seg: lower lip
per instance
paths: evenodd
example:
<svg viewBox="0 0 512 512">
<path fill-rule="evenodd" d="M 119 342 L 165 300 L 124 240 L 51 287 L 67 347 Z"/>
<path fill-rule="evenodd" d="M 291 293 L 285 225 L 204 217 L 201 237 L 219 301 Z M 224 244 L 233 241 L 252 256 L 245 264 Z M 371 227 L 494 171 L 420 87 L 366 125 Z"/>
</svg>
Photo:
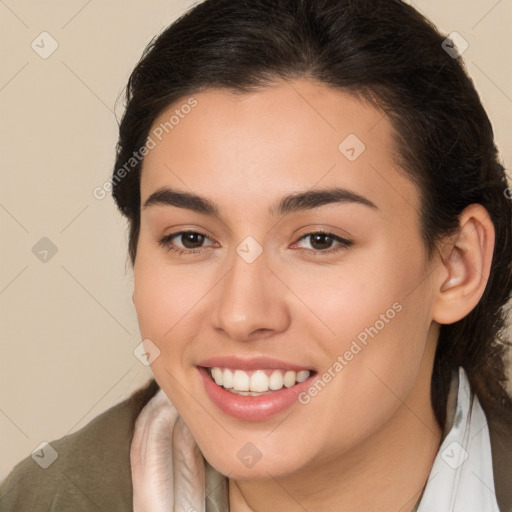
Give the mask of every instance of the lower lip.
<svg viewBox="0 0 512 512">
<path fill-rule="evenodd" d="M 298 402 L 298 395 L 310 385 L 310 381 L 316 374 L 311 375 L 308 379 L 289 388 L 284 387 L 280 390 L 261 396 L 246 396 L 240 395 L 230 392 L 219 386 L 213 381 L 207 369 L 202 367 L 198 367 L 199 372 L 203 380 L 206 392 L 214 404 L 226 414 L 237 419 L 245 421 L 260 421 L 267 420 L 282 412 Z"/>
</svg>

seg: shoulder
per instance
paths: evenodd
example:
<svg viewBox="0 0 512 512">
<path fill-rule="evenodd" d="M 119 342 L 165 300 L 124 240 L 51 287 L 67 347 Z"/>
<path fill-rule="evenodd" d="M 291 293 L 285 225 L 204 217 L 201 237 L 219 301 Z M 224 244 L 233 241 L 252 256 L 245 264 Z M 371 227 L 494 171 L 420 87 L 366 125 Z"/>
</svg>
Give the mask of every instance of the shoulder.
<svg viewBox="0 0 512 512">
<path fill-rule="evenodd" d="M 78 431 L 53 441 L 34 455 L 50 460 L 57 455 L 56 459 L 45 469 L 30 456 L 18 463 L 0 485 L 0 510 L 12 512 L 38 511 L 59 512 L 64 510 L 83 511 L 123 511 L 132 510 L 132 490 L 130 460 L 130 449 L 135 421 L 143 407 L 160 388 L 153 378 L 147 384 L 137 390 L 128 398 L 99 415 Z"/>
</svg>

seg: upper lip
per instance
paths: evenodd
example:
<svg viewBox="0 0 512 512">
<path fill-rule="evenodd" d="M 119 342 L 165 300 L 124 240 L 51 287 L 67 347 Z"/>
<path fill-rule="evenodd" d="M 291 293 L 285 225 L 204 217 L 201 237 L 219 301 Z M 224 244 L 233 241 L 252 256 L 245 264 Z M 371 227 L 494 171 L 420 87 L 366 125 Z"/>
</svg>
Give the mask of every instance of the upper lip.
<svg viewBox="0 0 512 512">
<path fill-rule="evenodd" d="M 311 366 L 296 364 L 268 357 L 262 357 L 242 358 L 239 356 L 227 356 L 216 356 L 201 361 L 198 365 L 199 366 L 210 368 L 214 367 L 236 369 L 247 370 L 270 369 L 281 369 L 294 371 L 311 370 Z"/>
</svg>

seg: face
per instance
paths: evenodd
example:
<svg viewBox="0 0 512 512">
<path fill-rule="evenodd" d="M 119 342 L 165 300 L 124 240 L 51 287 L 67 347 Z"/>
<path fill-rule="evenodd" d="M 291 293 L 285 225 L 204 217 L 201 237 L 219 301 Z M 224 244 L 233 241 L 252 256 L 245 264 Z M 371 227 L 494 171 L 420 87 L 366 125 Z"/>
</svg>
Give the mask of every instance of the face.
<svg viewBox="0 0 512 512">
<path fill-rule="evenodd" d="M 382 113 L 348 93 L 303 80 L 287 84 L 279 84 L 256 93 L 236 96 L 224 90 L 206 91 L 172 105 L 155 120 L 152 131 L 155 144 L 145 157 L 141 179 L 141 226 L 134 272 L 134 300 L 142 336 L 150 353 L 158 353 L 151 367 L 158 383 L 179 411 L 207 460 L 222 473 L 241 480 L 291 474 L 334 463 L 372 443 L 388 426 L 401 424 L 402 402 L 414 403 L 416 412 L 429 409 L 429 388 L 435 341 L 432 326 L 432 285 L 428 277 L 430 270 L 420 232 L 418 191 L 394 161 L 395 149 L 390 122 Z M 173 129 L 160 129 L 174 114 Z"/>
</svg>

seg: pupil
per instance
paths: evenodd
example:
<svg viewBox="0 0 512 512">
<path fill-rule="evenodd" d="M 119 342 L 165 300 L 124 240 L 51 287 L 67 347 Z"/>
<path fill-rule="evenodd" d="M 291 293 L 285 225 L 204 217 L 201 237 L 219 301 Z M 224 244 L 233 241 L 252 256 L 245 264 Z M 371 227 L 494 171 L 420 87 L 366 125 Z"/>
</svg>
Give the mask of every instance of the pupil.
<svg viewBox="0 0 512 512">
<path fill-rule="evenodd" d="M 204 237 L 204 236 L 199 233 L 187 233 L 181 236 L 185 237 L 181 240 L 183 241 L 183 245 L 187 248 L 195 248 L 200 247 L 203 241 Z M 191 245 L 188 245 L 190 241 Z M 196 239 L 199 238 L 199 240 Z"/>
<path fill-rule="evenodd" d="M 322 246 L 323 244 L 323 247 L 319 247 L 321 249 L 325 249 L 330 247 L 330 237 L 329 235 L 321 234 L 317 234 L 312 236 L 314 241 L 312 244 L 313 247 L 315 247 L 315 244 L 319 243 Z"/>
</svg>

